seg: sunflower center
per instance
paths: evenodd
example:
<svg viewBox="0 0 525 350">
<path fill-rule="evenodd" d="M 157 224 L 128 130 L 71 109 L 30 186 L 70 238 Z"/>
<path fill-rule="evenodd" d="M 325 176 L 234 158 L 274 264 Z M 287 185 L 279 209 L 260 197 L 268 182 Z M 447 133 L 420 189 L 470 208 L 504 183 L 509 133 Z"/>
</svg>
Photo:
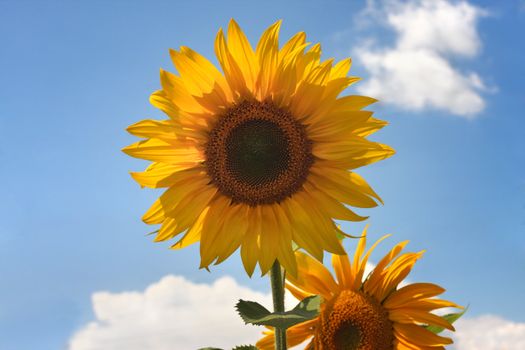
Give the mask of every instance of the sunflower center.
<svg viewBox="0 0 525 350">
<path fill-rule="evenodd" d="M 232 130 L 226 141 L 227 161 L 227 168 L 237 179 L 252 185 L 265 184 L 275 180 L 282 173 L 286 170 L 289 164 L 289 155 L 288 142 L 285 135 L 276 123 L 271 121 L 254 119 L 256 120 L 249 120 L 239 125 Z"/>
<path fill-rule="evenodd" d="M 387 311 L 375 300 L 359 292 L 346 290 L 326 303 L 319 317 L 319 326 L 316 330 L 315 340 L 317 348 L 325 350 L 392 350 L 394 337 L 393 333 L 392 322 L 389 320 Z"/>
<path fill-rule="evenodd" d="M 278 108 L 269 102 L 243 101 L 227 110 L 224 114 L 219 117 L 217 123 L 211 130 L 205 152 L 207 170 L 213 182 L 218 188 L 221 193 L 232 198 L 233 202 L 241 202 L 252 206 L 275 203 L 283 200 L 300 189 L 306 178 L 313 161 L 311 150 L 311 142 L 307 139 L 305 129 L 288 111 Z"/>
</svg>

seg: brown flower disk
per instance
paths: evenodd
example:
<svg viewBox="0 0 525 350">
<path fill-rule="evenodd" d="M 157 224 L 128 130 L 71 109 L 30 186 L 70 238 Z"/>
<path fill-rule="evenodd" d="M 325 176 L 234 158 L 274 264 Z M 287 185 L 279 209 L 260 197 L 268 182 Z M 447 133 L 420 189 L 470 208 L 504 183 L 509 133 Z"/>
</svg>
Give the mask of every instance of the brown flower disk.
<svg viewBox="0 0 525 350">
<path fill-rule="evenodd" d="M 306 179 L 313 161 L 311 150 L 311 143 L 306 136 L 305 128 L 288 111 L 278 108 L 270 102 L 250 101 L 246 100 L 228 109 L 219 119 L 212 129 L 205 150 L 207 172 L 222 194 L 231 198 L 233 202 L 247 204 L 251 206 L 280 202 L 300 189 Z"/>
</svg>

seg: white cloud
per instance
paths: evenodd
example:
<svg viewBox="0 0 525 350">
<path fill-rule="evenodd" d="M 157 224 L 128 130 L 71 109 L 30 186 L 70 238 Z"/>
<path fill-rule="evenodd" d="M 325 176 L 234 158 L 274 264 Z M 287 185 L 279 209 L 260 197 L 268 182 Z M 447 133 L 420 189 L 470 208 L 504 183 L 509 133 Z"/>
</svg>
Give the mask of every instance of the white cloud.
<svg viewBox="0 0 525 350">
<path fill-rule="evenodd" d="M 68 350 L 142 350 L 146 349 L 165 350 L 194 350 L 202 347 L 213 346 L 229 349 L 236 345 L 253 344 L 261 337 L 263 328 L 244 324 L 233 307 L 239 299 L 256 301 L 271 309 L 271 295 L 258 292 L 240 285 L 231 277 L 223 277 L 210 284 L 196 284 L 180 276 L 169 275 L 150 285 L 143 291 L 134 291 L 114 293 L 102 291 L 92 294 L 92 304 L 95 320 L 88 323 L 75 333 L 69 341 Z M 292 309 L 298 301 L 286 290 L 286 309 Z M 372 271 L 375 265 L 368 261 L 365 271 L 365 276 Z M 306 342 L 294 349 L 304 348 Z"/>
<path fill-rule="evenodd" d="M 255 343 L 261 336 L 262 327 L 246 326 L 233 309 L 239 298 L 257 301 L 268 307 L 271 305 L 271 296 L 239 285 L 230 277 L 223 277 L 210 284 L 197 284 L 179 276 L 167 276 L 152 284 L 143 291 L 124 292 L 120 293 L 96 292 L 92 297 L 95 320 L 88 323 L 72 336 L 69 343 L 69 350 L 142 350 L 146 349 L 165 350 L 194 350 L 201 347 L 212 346 L 230 349 L 235 345 Z M 491 314 L 474 318 L 462 318 L 455 323 L 456 328 L 454 350 L 508 350 L 525 349 L 525 323 L 516 323 Z M 297 301 L 287 293 L 287 309 L 293 307 Z M 367 272 L 373 268 L 374 264 L 368 264 Z M 301 344 L 296 349 L 305 348 Z"/>
<path fill-rule="evenodd" d="M 525 349 L 525 323 L 519 323 L 506 320 L 498 316 L 490 315 L 486 315 L 474 318 L 466 318 L 458 320 L 455 325 L 456 331 L 454 336 L 457 350 L 510 350 Z"/>
<path fill-rule="evenodd" d="M 392 1 L 384 0 L 379 8 L 374 2 L 370 2 L 364 13 L 386 22 L 389 27 L 395 31 L 396 38 L 393 46 L 380 48 L 366 40 L 363 45 L 355 50 L 356 56 L 372 76 L 360 88 L 360 92 L 407 109 L 416 111 L 431 108 L 446 110 L 450 113 L 466 117 L 472 117 L 484 109 L 485 103 L 480 93 L 488 90 L 479 75 L 473 72 L 462 72 L 453 66 L 451 59 L 455 57 L 473 58 L 480 52 L 481 43 L 476 26 L 480 17 L 487 15 L 485 11 L 464 1 L 452 2 L 445 0 L 430 0 Z"/>
<path fill-rule="evenodd" d="M 165 350 L 171 349 L 190 350 L 208 346 L 222 347 L 228 349 L 239 344 L 252 344 L 261 337 L 262 328 L 244 324 L 233 308 L 239 298 L 257 301 L 266 306 L 272 305 L 270 296 L 239 285 L 231 277 L 224 277 L 217 280 L 212 284 L 197 284 L 179 276 L 167 276 L 149 286 L 142 292 L 137 291 L 120 293 L 98 292 L 93 294 L 92 298 L 95 320 L 89 323 L 72 336 L 69 347 L 70 350 L 142 350 L 146 349 Z"/>
</svg>

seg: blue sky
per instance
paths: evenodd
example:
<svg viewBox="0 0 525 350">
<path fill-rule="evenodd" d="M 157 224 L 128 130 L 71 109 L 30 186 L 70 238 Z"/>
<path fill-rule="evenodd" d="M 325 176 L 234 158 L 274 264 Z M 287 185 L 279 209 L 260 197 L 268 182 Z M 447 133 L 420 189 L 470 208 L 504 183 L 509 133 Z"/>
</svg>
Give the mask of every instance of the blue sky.
<svg viewBox="0 0 525 350">
<path fill-rule="evenodd" d="M 159 192 L 140 189 L 127 173 L 145 168 L 146 163 L 124 155 L 119 149 L 135 140 L 124 131 L 128 125 L 146 118 L 163 118 L 162 114 L 148 103 L 149 94 L 159 88 L 159 67 L 173 71 L 167 49 L 187 45 L 213 60 L 213 39 L 219 27 L 224 27 L 233 16 L 254 43 L 267 25 L 283 18 L 281 37 L 286 38 L 299 31 L 305 31 L 312 42 L 322 42 L 324 57 L 355 56 L 353 73 L 363 77 L 361 92 L 374 79 L 398 83 L 396 72 L 368 65 L 362 57 L 387 58 L 386 53 L 407 50 L 400 39 L 407 33 L 386 23 L 384 13 L 404 14 L 382 2 L 318 1 L 285 2 L 271 1 L 205 2 L 89 1 L 0 1 L 0 133 L 1 195 L 0 210 L 0 348 L 5 350 L 64 349 L 75 332 L 93 319 L 91 295 L 98 291 L 140 291 L 169 274 L 180 275 L 193 282 L 211 283 L 223 275 L 233 276 L 239 284 L 264 293 L 268 290 L 267 278 L 246 277 L 237 254 L 209 272 L 198 270 L 198 245 L 173 253 L 166 244 L 153 243 L 146 233 L 152 230 L 139 220 Z M 424 259 L 420 261 L 410 278 L 415 281 L 431 281 L 447 287 L 447 297 L 470 307 L 468 316 L 497 315 L 511 322 L 525 324 L 525 125 L 524 112 L 525 42 L 519 38 L 525 31 L 525 3 L 518 1 L 499 2 L 475 1 L 460 3 L 478 9 L 471 24 L 476 36 L 467 33 L 459 48 L 425 47 L 425 52 L 447 64 L 460 82 L 444 92 L 434 91 L 421 103 L 412 100 L 413 93 L 378 88 L 383 101 L 373 107 L 377 117 L 390 121 L 390 125 L 373 137 L 397 150 L 396 156 L 360 171 L 384 199 L 385 206 L 360 212 L 370 216 L 370 235 L 395 234 L 377 252 L 376 258 L 395 242 L 409 238 L 411 250 L 428 249 Z M 411 80 L 430 83 L 422 91 L 440 79 L 422 72 Z M 445 104 L 451 92 L 466 93 L 465 98 Z M 364 224 L 344 224 L 346 232 L 359 232 Z M 353 86 L 347 93 L 357 93 Z M 459 2 L 442 2 L 454 6 Z"/>
</svg>

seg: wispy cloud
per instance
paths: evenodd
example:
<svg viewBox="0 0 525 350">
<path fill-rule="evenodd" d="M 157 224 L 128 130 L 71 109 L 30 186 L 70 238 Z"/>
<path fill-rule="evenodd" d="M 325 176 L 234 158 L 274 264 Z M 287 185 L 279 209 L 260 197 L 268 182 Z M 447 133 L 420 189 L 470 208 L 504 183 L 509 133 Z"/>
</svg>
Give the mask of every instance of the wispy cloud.
<svg viewBox="0 0 525 350">
<path fill-rule="evenodd" d="M 361 93 L 377 97 L 383 101 L 410 110 L 419 111 L 428 108 L 445 110 L 452 114 L 471 118 L 483 110 L 486 104 L 481 93 L 488 90 L 482 78 L 476 72 L 462 72 L 451 63 L 453 58 L 473 59 L 480 53 L 481 42 L 477 29 L 477 23 L 481 17 L 487 15 L 486 11 L 465 1 L 455 2 L 443 0 L 434 0 L 388 1 L 377 3 L 371 0 L 362 15 L 378 23 L 383 22 L 396 33 L 394 43 L 385 46 L 377 45 L 375 38 L 363 42 L 361 46 L 354 49 L 356 57 L 372 76 L 359 87 Z"/>
</svg>

